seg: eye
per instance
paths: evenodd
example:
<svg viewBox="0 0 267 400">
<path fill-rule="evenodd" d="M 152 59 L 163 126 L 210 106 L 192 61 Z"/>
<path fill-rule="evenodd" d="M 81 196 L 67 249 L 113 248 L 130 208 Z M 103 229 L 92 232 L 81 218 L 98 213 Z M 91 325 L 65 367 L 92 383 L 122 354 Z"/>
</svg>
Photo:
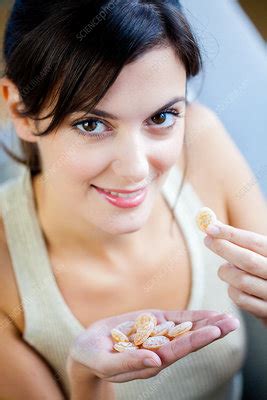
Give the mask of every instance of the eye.
<svg viewBox="0 0 267 400">
<path fill-rule="evenodd" d="M 178 112 L 174 109 L 168 109 L 170 110 L 165 110 L 153 116 L 151 119 L 152 120 L 154 124 L 160 128 L 166 128 L 168 129 L 174 126 L 178 117 L 181 117 L 181 113 Z"/>
<path fill-rule="evenodd" d="M 78 122 L 72 125 L 75 129 L 78 129 L 78 133 L 79 133 L 86 136 L 90 136 L 95 138 L 100 139 L 106 136 L 104 133 L 106 125 L 101 121 L 96 119 L 86 119 L 86 120 Z"/>
</svg>

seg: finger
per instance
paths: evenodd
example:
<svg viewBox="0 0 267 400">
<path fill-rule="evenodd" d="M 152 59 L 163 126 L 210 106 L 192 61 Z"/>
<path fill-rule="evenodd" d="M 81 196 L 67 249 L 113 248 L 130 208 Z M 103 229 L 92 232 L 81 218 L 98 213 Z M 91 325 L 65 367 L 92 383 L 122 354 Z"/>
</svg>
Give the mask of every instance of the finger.
<svg viewBox="0 0 267 400">
<path fill-rule="evenodd" d="M 157 368 L 153 368 L 139 369 L 141 370 L 125 373 L 119 374 L 111 377 L 105 380 L 107 380 L 116 383 L 120 383 L 127 382 L 132 380 L 141 379 L 147 379 L 151 377 L 155 376 L 163 369 L 158 367 Z"/>
<path fill-rule="evenodd" d="M 163 346 L 159 350 L 155 350 L 161 359 L 163 364 L 171 364 L 176 361 L 184 357 L 190 353 L 198 350 L 204 347 L 220 337 L 221 335 L 221 331 L 218 327 L 214 326 L 206 326 L 196 331 L 192 331 L 180 337 L 176 338 L 169 343 Z"/>
<path fill-rule="evenodd" d="M 219 221 L 217 223 L 208 227 L 206 231 L 211 236 L 222 239 L 227 240 L 237 245 L 255 252 L 263 256 L 267 256 L 267 237 L 256 233 L 236 228 L 229 225 L 224 224 Z M 214 232 L 214 225 L 220 231 L 217 233 Z"/>
<path fill-rule="evenodd" d="M 221 266 L 218 271 L 218 274 L 221 279 L 230 285 L 238 289 L 247 294 L 255 296 L 266 301 L 267 299 L 267 281 L 263 279 L 250 274 L 241 270 L 232 264 L 226 263 Z"/>
<path fill-rule="evenodd" d="M 144 360 L 147 359 L 154 361 L 154 367 L 159 367 L 162 365 L 160 357 L 154 352 L 148 350 L 138 349 L 140 350 L 127 351 L 120 353 L 109 353 L 103 352 L 100 354 L 98 354 L 97 361 L 97 370 L 102 372 L 105 377 L 109 377 L 130 372 L 135 372 L 145 368 Z"/>
<path fill-rule="evenodd" d="M 252 251 L 236 245 L 226 240 L 218 239 L 212 239 L 211 243 L 208 240 L 209 236 L 207 236 L 204 241 L 206 246 L 220 256 L 225 259 L 230 263 L 251 274 L 267 280 L 267 258 L 255 253 Z"/>
<path fill-rule="evenodd" d="M 166 310 L 162 312 L 166 320 L 169 320 L 174 322 L 177 324 L 187 321 L 196 322 L 205 319 L 211 318 L 211 317 L 219 315 L 219 313 L 215 311 L 205 310 L 197 310 L 177 311 L 170 311 Z"/>
<path fill-rule="evenodd" d="M 221 329 L 221 337 L 219 338 L 222 338 L 231 332 L 239 328 L 240 326 L 240 321 L 236 318 L 232 317 L 228 317 L 218 321 L 217 322 L 213 324 Z"/>
<path fill-rule="evenodd" d="M 229 297 L 233 300 L 235 304 L 244 310 L 245 310 L 260 318 L 267 318 L 267 302 L 257 298 L 249 295 L 231 286 L 228 289 Z"/>
<path fill-rule="evenodd" d="M 192 330 L 196 330 L 202 328 L 206 326 L 216 326 L 220 327 L 222 324 L 223 334 L 224 332 L 224 323 L 226 323 L 229 319 L 231 320 L 236 319 L 231 315 L 226 313 L 223 313 L 219 314 L 210 318 L 201 320 L 195 323 L 194 324 Z"/>
</svg>

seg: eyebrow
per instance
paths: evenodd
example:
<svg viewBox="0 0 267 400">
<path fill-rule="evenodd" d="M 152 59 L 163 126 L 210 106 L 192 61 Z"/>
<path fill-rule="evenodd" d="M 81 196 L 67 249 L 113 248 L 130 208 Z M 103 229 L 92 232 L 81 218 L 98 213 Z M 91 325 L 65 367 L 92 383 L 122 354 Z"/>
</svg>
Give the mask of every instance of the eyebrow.
<svg viewBox="0 0 267 400">
<path fill-rule="evenodd" d="M 120 119 L 116 116 L 110 113 L 106 112 L 102 110 L 97 109 L 93 109 L 88 113 L 92 114 L 105 118 L 116 120 Z M 173 98 L 173 99 L 156 111 L 155 112 L 153 115 L 155 115 L 161 112 L 161 111 L 170 107 L 176 103 L 179 102 L 186 102 L 186 101 L 185 97 L 181 96 L 179 97 Z"/>
</svg>

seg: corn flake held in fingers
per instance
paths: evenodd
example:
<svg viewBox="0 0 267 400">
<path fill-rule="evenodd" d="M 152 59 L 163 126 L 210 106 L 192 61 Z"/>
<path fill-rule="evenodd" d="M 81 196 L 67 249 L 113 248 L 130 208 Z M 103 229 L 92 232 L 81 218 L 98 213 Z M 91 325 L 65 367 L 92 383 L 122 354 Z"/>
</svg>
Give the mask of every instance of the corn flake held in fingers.
<svg viewBox="0 0 267 400">
<path fill-rule="evenodd" d="M 196 216 L 196 222 L 198 226 L 201 231 L 206 232 L 207 227 L 211 224 L 216 224 L 217 220 L 216 214 L 209 208 L 207 207 L 202 207 Z"/>
</svg>

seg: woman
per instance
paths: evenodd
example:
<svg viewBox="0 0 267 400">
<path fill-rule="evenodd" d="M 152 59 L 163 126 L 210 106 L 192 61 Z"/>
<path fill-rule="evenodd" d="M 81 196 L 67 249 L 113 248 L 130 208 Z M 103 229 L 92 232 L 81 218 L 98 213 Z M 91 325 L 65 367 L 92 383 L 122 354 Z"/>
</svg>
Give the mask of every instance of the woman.
<svg viewBox="0 0 267 400">
<path fill-rule="evenodd" d="M 244 325 L 239 311 L 229 298 L 225 284 L 216 275 L 224 259 L 204 246 L 202 232 L 197 232 L 193 219 L 203 203 L 213 209 L 222 223 L 266 235 L 266 204 L 257 186 L 240 199 L 235 193 L 250 177 L 251 173 L 244 160 L 213 113 L 202 106 L 186 102 L 186 83 L 201 69 L 201 58 L 196 41 L 180 9 L 167 1 L 63 1 L 42 3 L 36 1 L 16 1 L 7 26 L 4 45 L 6 69 L 1 82 L 2 92 L 24 152 L 26 165 L 18 179 L 9 181 L 1 187 L 1 312 L 2 328 L 1 365 L 1 397 L 24 398 L 118 399 L 172 398 L 187 399 L 236 399 L 235 382 L 244 360 L 245 346 Z M 140 311 L 153 309 L 159 322 L 167 318 L 176 321 L 193 320 L 193 332 L 154 352 L 141 349 L 134 353 L 112 353 L 109 333 L 119 322 L 134 318 Z M 131 200 L 117 194 L 126 191 L 135 192 Z M 258 214 L 249 213 L 252 202 Z M 223 235 L 218 243 L 226 247 Z M 234 262 L 236 249 L 229 261 Z M 116 193 L 106 195 L 103 189 Z M 235 246 L 242 246 L 237 237 Z"/>
</svg>

